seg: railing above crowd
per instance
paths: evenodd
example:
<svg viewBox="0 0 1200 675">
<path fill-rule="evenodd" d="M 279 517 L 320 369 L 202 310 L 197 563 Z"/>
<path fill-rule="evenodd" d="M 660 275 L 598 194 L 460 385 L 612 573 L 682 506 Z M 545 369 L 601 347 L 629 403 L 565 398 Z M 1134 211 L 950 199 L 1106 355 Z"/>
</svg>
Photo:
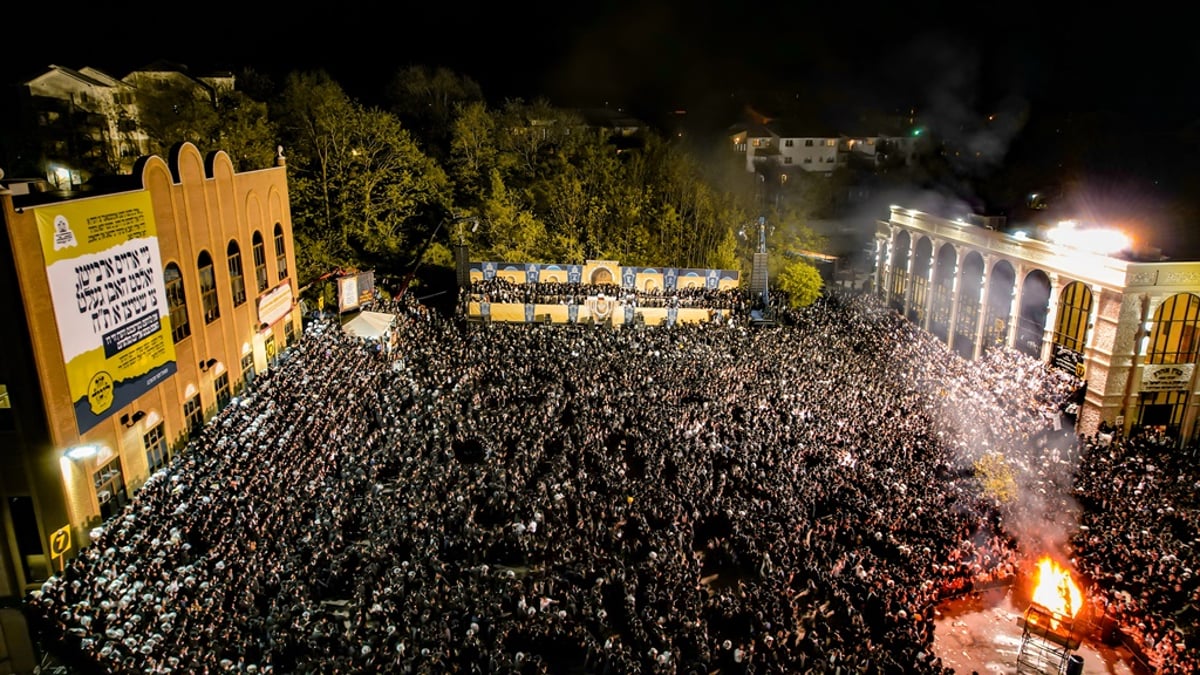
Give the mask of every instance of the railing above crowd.
<svg viewBox="0 0 1200 675">
<path fill-rule="evenodd" d="M 771 292 L 764 302 L 762 293 L 753 293 L 742 287 L 709 288 L 693 287 L 641 289 L 613 284 L 599 284 L 560 282 L 517 282 L 498 277 L 485 280 L 476 279 L 467 287 L 460 288 L 457 310 L 460 315 L 472 320 L 525 323 L 602 323 L 617 326 L 641 323 L 648 325 L 756 320 L 769 316 L 784 320 L 789 316 L 787 295 L 779 291 Z"/>
<path fill-rule="evenodd" d="M 553 282 L 535 282 L 517 283 L 499 277 L 486 280 L 477 280 L 460 290 L 461 303 L 473 302 L 582 305 L 590 298 L 602 297 L 622 303 L 645 307 L 694 307 L 711 309 L 748 310 L 755 298 L 741 288 L 712 289 L 691 287 L 687 288 L 644 290 L 625 288 L 615 284 L 600 284 Z"/>
</svg>

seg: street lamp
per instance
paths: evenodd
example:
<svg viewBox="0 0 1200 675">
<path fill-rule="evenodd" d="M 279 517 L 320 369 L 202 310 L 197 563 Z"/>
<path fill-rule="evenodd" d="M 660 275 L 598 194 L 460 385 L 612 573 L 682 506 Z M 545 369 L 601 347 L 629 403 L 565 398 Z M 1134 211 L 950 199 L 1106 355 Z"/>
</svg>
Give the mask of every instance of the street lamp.
<svg viewBox="0 0 1200 675">
<path fill-rule="evenodd" d="M 99 451 L 96 445 L 88 444 L 73 447 L 67 450 L 65 454 L 68 458 L 74 461 L 80 461 L 97 455 Z"/>
</svg>

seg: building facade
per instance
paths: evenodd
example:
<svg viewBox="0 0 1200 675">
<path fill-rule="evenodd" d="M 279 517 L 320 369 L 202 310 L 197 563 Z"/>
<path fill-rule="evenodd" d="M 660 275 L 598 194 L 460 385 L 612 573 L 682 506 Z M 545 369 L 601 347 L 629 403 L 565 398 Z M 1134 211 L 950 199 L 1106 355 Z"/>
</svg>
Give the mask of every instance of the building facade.
<svg viewBox="0 0 1200 675">
<path fill-rule="evenodd" d="M 867 135 L 855 136 L 830 132 L 821 133 L 811 129 L 796 128 L 796 125 L 773 122 L 766 124 L 753 124 L 731 130 L 730 138 L 735 151 L 743 155 L 746 171 L 784 174 L 791 172 L 829 173 L 855 163 L 862 167 L 878 168 L 884 158 L 904 166 L 910 166 L 916 161 L 918 150 L 918 138 L 911 136 Z"/>
<path fill-rule="evenodd" d="M 3 345 L 8 358 L 0 361 L 0 437 L 4 470 L 0 474 L 5 540 L 0 559 L 0 596 L 19 596 L 42 581 L 89 542 L 89 532 L 120 511 L 153 472 L 165 466 L 197 430 L 225 406 L 301 332 L 294 280 L 295 262 L 284 158 L 271 167 L 237 174 L 224 151 L 202 157 L 196 146 L 184 143 L 167 158 L 144 157 L 135 168 L 127 190 L 83 198 L 47 201 L 0 191 L 5 243 L 0 250 L 0 271 L 5 283 Z"/>
<path fill-rule="evenodd" d="M 60 190 L 75 190 L 93 174 L 130 173 L 139 159 L 149 151 L 149 137 L 143 128 L 138 98 L 139 92 L 158 92 L 168 90 L 191 93 L 197 100 L 215 105 L 219 97 L 234 90 L 235 78 L 231 73 L 216 73 L 200 76 L 192 76 L 185 65 L 159 61 L 142 67 L 118 78 L 93 67 L 74 69 L 59 65 L 49 65 L 48 70 L 21 84 L 14 120 L 23 143 L 18 152 L 28 166 L 16 167 L 45 178 Z"/>
<path fill-rule="evenodd" d="M 1200 262 L 1143 262 L 1105 255 L 893 206 L 888 220 L 877 223 L 873 289 L 886 303 L 966 358 L 975 358 L 1001 344 L 1082 375 L 1088 386 L 1077 420 L 1079 433 L 1095 433 L 1102 423 L 1125 430 L 1156 429 L 1185 444 L 1196 437 L 1197 398 L 1196 363 L 1200 345 Z"/>
</svg>

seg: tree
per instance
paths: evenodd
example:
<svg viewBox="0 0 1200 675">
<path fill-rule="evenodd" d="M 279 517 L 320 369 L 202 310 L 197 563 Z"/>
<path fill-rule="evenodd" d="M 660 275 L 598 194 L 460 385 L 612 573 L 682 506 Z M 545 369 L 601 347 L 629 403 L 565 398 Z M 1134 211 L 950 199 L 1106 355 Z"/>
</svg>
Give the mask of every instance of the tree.
<svg viewBox="0 0 1200 675">
<path fill-rule="evenodd" d="M 785 265 L 776 279 L 776 286 L 787 294 L 789 305 L 793 308 L 803 307 L 812 303 L 820 296 L 824 283 L 817 269 L 808 263 L 800 260 L 794 260 Z"/>
<path fill-rule="evenodd" d="M 277 134 L 269 119 L 267 105 L 237 91 L 233 91 L 223 96 L 219 101 L 218 114 L 218 125 L 214 136 L 206 140 L 212 148 L 226 151 L 238 171 L 248 171 L 272 166 L 276 154 Z"/>
<path fill-rule="evenodd" d="M 422 152 L 396 116 L 384 111 L 353 105 L 351 115 L 346 121 L 352 146 L 345 160 L 345 181 L 337 199 L 339 219 L 347 242 L 363 266 L 398 267 L 418 254 L 424 241 L 450 209 L 449 183 L 444 172 L 438 164 Z"/>
<path fill-rule="evenodd" d="M 974 465 L 974 472 L 984 494 L 991 497 L 1001 504 L 1010 502 L 1015 498 L 1017 491 L 1016 481 L 1013 470 L 1004 456 L 999 453 L 987 453 L 978 459 Z"/>
<path fill-rule="evenodd" d="M 398 267 L 418 253 L 449 211 L 449 182 L 442 168 L 423 153 L 395 116 L 383 110 L 365 107 L 349 99 L 339 85 L 321 71 L 291 74 L 287 81 L 278 111 L 281 127 L 290 144 L 289 164 L 295 177 L 290 181 L 299 267 L 312 277 L 337 266 Z M 312 249 L 301 254 L 302 245 Z"/>
<path fill-rule="evenodd" d="M 348 130 L 340 123 L 352 114 L 353 104 L 340 86 L 322 70 L 308 72 L 294 72 L 288 75 L 280 98 L 275 107 L 275 114 L 289 159 L 289 183 L 299 279 L 308 279 L 350 262 L 350 255 L 339 222 L 335 221 L 335 198 L 341 182 L 341 157 L 348 154 L 351 143 Z"/>
<path fill-rule="evenodd" d="M 187 141 L 202 146 L 213 136 L 218 126 L 216 102 L 210 92 L 185 76 L 181 75 L 139 85 L 136 96 L 138 124 L 148 137 L 148 152 L 165 157 L 170 148 L 179 142 Z"/>
<path fill-rule="evenodd" d="M 497 140 L 497 121 L 483 102 L 472 102 L 457 106 L 458 113 L 454 119 L 450 144 L 451 154 L 449 169 L 454 179 L 459 203 L 471 209 L 483 200 L 489 186 L 495 182 L 492 172 L 509 164 L 510 155 L 502 155 Z"/>
<path fill-rule="evenodd" d="M 584 122 L 580 116 L 572 112 L 558 109 L 542 98 L 528 104 L 519 99 L 506 102 L 498 117 L 498 133 L 501 151 L 511 154 L 514 176 L 505 176 L 511 184 L 526 187 L 543 178 L 549 178 L 573 157 L 575 147 L 583 141 Z"/>
<path fill-rule="evenodd" d="M 547 241 L 545 226 L 536 217 L 522 198 L 505 186 L 499 170 L 492 168 L 488 196 L 481 207 L 481 214 L 487 225 L 479 240 L 484 246 L 484 252 L 488 259 L 504 261 L 547 261 L 546 252 L 554 247 Z"/>
<path fill-rule="evenodd" d="M 238 91 L 213 90 L 184 75 L 171 77 L 140 85 L 137 94 L 137 125 L 148 137 L 148 153 L 164 156 L 179 142 L 192 142 L 203 151 L 225 150 L 238 171 L 254 170 L 270 166 L 275 153 L 275 131 L 269 120 L 267 106 Z"/>
<path fill-rule="evenodd" d="M 452 123 L 457 106 L 483 101 L 481 86 L 470 78 L 443 67 L 432 68 L 420 65 L 411 65 L 398 70 L 389 84 L 386 95 L 390 108 L 416 136 L 423 149 L 441 161 L 445 161 L 449 156 Z"/>
</svg>

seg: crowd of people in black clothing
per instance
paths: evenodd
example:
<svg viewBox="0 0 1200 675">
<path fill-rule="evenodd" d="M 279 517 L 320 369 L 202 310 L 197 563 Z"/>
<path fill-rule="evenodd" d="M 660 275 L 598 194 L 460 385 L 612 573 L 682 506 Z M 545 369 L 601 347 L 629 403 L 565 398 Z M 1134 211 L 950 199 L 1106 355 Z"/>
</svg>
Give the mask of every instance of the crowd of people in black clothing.
<svg viewBox="0 0 1200 675">
<path fill-rule="evenodd" d="M 149 478 L 130 505 L 93 533 L 92 542 L 26 602 L 30 619 L 49 648 L 84 672 L 109 673 L 800 673 L 951 673 L 932 648 L 936 605 L 947 596 L 1016 576 L 1040 549 L 1027 546 L 1014 512 L 982 487 L 974 467 L 989 452 L 1010 458 L 1022 488 L 1048 495 L 1045 518 L 1070 512 L 1070 474 L 1061 494 L 1052 494 L 1078 461 L 1083 525 L 1063 551 L 1100 598 L 1150 645 L 1163 672 L 1196 672 L 1196 468 L 1135 440 L 1090 438 L 1077 450 L 1042 441 L 1079 384 L 1072 376 L 1000 347 L 966 362 L 869 296 L 828 294 L 778 326 L 684 324 L 614 330 L 603 326 L 471 324 L 438 316 L 410 300 L 397 303 L 391 352 L 342 333 L 336 322 L 312 323 L 283 360 L 216 416 L 184 453 Z"/>
<path fill-rule="evenodd" d="M 462 312 L 470 302 L 537 304 L 566 304 L 582 305 L 591 297 L 603 296 L 625 304 L 643 307 L 668 307 L 689 308 L 696 307 L 717 310 L 747 311 L 754 301 L 742 288 L 710 289 L 703 287 L 684 287 L 672 289 L 642 290 L 627 288 L 614 284 L 590 284 L 553 282 L 515 283 L 500 277 L 484 280 L 475 280 L 467 287 L 461 287 L 459 294 L 459 307 Z"/>
</svg>

